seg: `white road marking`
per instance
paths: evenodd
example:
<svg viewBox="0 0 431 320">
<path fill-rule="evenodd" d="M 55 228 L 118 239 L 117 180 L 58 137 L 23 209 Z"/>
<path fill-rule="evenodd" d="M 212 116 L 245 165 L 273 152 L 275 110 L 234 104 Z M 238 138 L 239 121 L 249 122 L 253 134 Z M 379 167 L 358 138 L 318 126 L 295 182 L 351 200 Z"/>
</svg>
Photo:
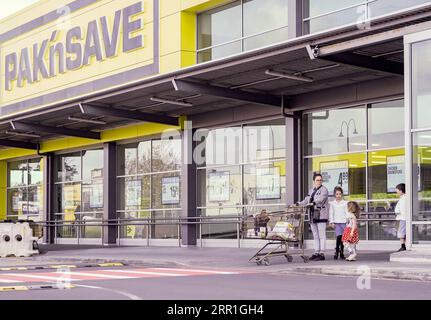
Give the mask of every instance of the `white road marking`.
<svg viewBox="0 0 431 320">
<path fill-rule="evenodd" d="M 93 277 L 97 278 L 114 279 L 133 279 L 137 277 L 127 276 L 119 276 L 104 274 L 87 273 L 81 272 L 67 272 L 65 273 L 61 273 L 64 275 L 69 275 L 73 277 L 74 275 L 78 276 Z M 85 279 L 83 280 L 87 280 L 89 279 Z"/>
<path fill-rule="evenodd" d="M 138 274 L 147 275 L 151 275 L 170 276 L 175 277 L 178 276 L 189 276 L 186 274 L 166 273 L 158 272 L 145 271 L 127 270 L 105 270 L 111 272 L 125 273 Z"/>
<path fill-rule="evenodd" d="M 181 272 L 195 272 L 199 273 L 218 274 L 225 274 L 229 275 L 234 274 L 238 274 L 238 272 L 231 272 L 223 271 L 209 270 L 191 269 L 170 268 L 154 268 L 152 269 L 159 270 L 180 271 Z"/>
</svg>

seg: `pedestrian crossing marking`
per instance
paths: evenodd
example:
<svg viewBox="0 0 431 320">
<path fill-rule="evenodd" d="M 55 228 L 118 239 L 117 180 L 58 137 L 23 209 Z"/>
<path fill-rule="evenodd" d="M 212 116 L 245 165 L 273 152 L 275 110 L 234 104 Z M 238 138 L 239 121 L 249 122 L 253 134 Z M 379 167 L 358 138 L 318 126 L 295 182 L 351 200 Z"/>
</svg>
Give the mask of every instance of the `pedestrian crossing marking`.
<svg viewBox="0 0 431 320">
<path fill-rule="evenodd" d="M 65 270 L 59 270 L 51 272 L 40 272 L 4 273 L 0 273 L 0 283 L 10 284 L 39 282 L 44 283 L 60 282 L 64 283 L 82 281 L 109 280 L 120 280 L 146 278 L 178 277 L 197 276 L 233 275 L 247 272 L 243 271 L 211 270 L 208 269 L 166 268 L 129 268 L 126 269 L 85 270 L 87 272 L 82 272 L 76 269 L 64 271 Z"/>
</svg>

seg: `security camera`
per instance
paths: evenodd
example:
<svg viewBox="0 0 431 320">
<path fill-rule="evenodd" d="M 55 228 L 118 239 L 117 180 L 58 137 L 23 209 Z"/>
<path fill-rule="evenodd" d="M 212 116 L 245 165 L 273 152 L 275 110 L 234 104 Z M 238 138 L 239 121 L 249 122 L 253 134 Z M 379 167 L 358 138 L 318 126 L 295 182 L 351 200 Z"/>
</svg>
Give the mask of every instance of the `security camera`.
<svg viewBox="0 0 431 320">
<path fill-rule="evenodd" d="M 316 47 L 312 48 L 312 52 L 314 57 L 317 58 L 319 56 L 320 52 L 320 48 L 318 46 L 314 46 Z"/>
</svg>

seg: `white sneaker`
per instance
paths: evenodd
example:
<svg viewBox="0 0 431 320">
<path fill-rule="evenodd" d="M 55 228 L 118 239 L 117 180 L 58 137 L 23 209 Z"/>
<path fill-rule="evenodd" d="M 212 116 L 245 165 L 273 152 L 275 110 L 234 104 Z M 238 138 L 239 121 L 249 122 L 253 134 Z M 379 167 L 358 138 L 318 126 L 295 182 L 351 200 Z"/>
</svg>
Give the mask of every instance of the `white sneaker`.
<svg viewBox="0 0 431 320">
<path fill-rule="evenodd" d="M 348 261 L 356 261 L 357 254 L 352 254 L 347 258 L 345 259 Z"/>
</svg>

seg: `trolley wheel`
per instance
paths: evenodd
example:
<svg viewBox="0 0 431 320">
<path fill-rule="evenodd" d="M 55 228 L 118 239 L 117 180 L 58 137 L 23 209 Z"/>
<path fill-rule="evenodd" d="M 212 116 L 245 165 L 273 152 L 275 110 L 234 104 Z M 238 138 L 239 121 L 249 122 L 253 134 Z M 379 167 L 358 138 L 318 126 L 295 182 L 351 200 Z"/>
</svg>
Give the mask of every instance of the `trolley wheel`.
<svg viewBox="0 0 431 320">
<path fill-rule="evenodd" d="M 262 265 L 262 260 L 257 260 L 256 263 L 258 265 Z"/>
<path fill-rule="evenodd" d="M 264 258 L 263 261 L 265 265 L 265 266 L 269 266 L 270 264 L 270 262 L 268 258 Z"/>
<path fill-rule="evenodd" d="M 292 261 L 293 263 L 293 257 L 289 255 L 285 255 L 285 256 L 287 260 L 287 262 L 291 263 Z"/>
<path fill-rule="evenodd" d="M 309 257 L 307 256 L 301 256 L 301 258 L 302 258 L 304 263 L 308 263 L 309 261 Z"/>
</svg>

